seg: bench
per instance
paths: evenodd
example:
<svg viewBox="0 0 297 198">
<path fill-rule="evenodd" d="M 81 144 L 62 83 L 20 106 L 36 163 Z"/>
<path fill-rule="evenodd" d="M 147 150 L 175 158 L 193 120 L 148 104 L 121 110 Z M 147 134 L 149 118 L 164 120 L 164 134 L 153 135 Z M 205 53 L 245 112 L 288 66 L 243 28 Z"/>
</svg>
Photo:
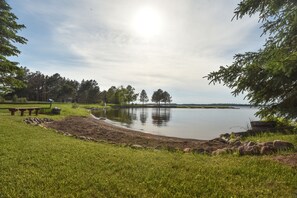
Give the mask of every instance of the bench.
<svg viewBox="0 0 297 198">
<path fill-rule="evenodd" d="M 15 115 L 15 112 L 19 111 L 21 112 L 21 116 L 23 116 L 25 111 L 28 110 L 29 114 L 30 117 L 32 113 L 32 111 L 36 110 L 35 111 L 35 115 L 37 116 L 39 112 L 39 110 L 42 108 L 36 107 L 28 107 L 26 108 L 8 108 L 8 109 L 11 113 L 11 115 Z"/>
</svg>

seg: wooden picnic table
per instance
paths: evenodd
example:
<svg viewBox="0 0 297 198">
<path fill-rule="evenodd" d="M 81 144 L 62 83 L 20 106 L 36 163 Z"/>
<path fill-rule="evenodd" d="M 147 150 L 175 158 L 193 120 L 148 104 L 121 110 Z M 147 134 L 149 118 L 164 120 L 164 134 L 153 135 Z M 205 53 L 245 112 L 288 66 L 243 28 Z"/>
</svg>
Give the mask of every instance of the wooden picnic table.
<svg viewBox="0 0 297 198">
<path fill-rule="evenodd" d="M 21 116 L 23 116 L 25 111 L 28 110 L 29 114 L 30 117 L 32 113 L 32 111 L 36 110 L 35 111 L 35 115 L 37 116 L 39 112 L 39 110 L 42 108 L 36 107 L 22 107 L 20 108 L 8 108 L 8 109 L 11 113 L 11 115 L 15 115 L 15 112 L 19 111 L 21 112 Z"/>
</svg>

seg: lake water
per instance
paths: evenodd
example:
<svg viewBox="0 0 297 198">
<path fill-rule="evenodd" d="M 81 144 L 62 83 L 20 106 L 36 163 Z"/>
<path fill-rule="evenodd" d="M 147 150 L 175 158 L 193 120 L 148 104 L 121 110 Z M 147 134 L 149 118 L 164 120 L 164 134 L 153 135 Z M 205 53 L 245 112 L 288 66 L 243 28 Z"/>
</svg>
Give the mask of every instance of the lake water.
<svg viewBox="0 0 297 198">
<path fill-rule="evenodd" d="M 93 111 L 93 116 L 106 118 L 113 124 L 154 134 L 175 137 L 196 139 L 207 140 L 215 138 L 223 133 L 238 132 L 247 130 L 250 126 L 250 121 L 259 120 L 254 115 L 257 109 L 244 107 L 239 109 L 189 109 L 167 108 L 132 108 L 113 110 L 103 110 Z"/>
</svg>

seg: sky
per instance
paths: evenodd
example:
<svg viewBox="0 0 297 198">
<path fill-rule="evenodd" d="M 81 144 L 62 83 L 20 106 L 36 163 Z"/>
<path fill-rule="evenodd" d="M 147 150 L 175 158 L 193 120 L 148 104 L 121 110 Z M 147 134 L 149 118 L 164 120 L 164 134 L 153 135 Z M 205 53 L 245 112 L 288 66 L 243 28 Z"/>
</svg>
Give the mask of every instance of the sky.
<svg viewBox="0 0 297 198">
<path fill-rule="evenodd" d="M 218 70 L 220 66 L 232 65 L 234 55 L 248 51 L 256 51 L 262 47 L 265 40 L 261 36 L 261 31 L 257 16 L 244 18 L 239 20 L 231 20 L 239 0 L 115 0 L 49 0 L 45 1 L 35 0 L 6 0 L 12 8 L 12 12 L 19 18 L 18 22 L 27 26 L 19 34 L 28 39 L 27 45 L 17 45 L 22 53 L 13 59 L 34 72 L 39 71 L 47 75 L 58 73 L 64 77 L 79 81 L 93 79 L 97 81 L 101 91 L 105 90 L 112 86 L 131 85 L 139 92 L 144 88 L 150 97 L 154 91 L 160 88 L 170 93 L 174 103 L 247 103 L 243 96 L 233 97 L 230 89 L 221 85 L 210 85 L 204 77 L 210 72 Z"/>
</svg>

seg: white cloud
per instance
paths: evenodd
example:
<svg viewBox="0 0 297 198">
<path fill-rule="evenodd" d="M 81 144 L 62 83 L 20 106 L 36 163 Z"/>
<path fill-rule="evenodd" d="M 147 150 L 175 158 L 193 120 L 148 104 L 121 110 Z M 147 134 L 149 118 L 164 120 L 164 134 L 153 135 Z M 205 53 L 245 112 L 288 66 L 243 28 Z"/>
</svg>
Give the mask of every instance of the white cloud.
<svg viewBox="0 0 297 198">
<path fill-rule="evenodd" d="M 144 89 L 150 90 L 160 88 L 172 90 L 172 95 L 176 94 L 177 102 L 194 102 L 201 103 L 209 101 L 226 102 L 233 99 L 226 88 L 209 86 L 207 81 L 201 78 L 222 65 L 230 64 L 232 60 L 232 55 L 238 51 L 254 50 L 260 47 L 262 39 L 257 35 L 259 26 L 256 18 L 248 18 L 238 21 L 232 21 L 233 11 L 236 6 L 237 1 L 219 0 L 202 1 L 186 0 L 182 1 L 176 0 L 148 0 L 144 1 L 130 0 L 111 0 L 107 1 L 99 0 L 82 0 L 70 1 L 62 0 L 58 1 L 54 0 L 45 1 L 31 0 L 24 0 L 18 4 L 23 6 L 29 14 L 40 17 L 44 22 L 50 26 L 49 39 L 52 43 L 48 44 L 51 49 L 58 52 L 64 51 L 75 57 L 72 61 L 59 57 L 54 54 L 46 60 L 38 60 L 37 56 L 34 61 L 43 64 L 41 71 L 49 72 L 58 69 L 62 75 L 79 80 L 92 78 L 98 81 L 103 88 L 107 88 L 112 85 L 131 84 L 139 90 Z M 153 7 L 160 13 L 164 26 L 160 35 L 149 40 L 139 37 L 131 27 L 133 17 L 139 8 L 147 5 Z M 187 93 L 193 92 L 193 97 Z M 206 97 L 212 97 L 211 101 Z M 183 100 L 183 95 L 187 95 Z"/>
</svg>

